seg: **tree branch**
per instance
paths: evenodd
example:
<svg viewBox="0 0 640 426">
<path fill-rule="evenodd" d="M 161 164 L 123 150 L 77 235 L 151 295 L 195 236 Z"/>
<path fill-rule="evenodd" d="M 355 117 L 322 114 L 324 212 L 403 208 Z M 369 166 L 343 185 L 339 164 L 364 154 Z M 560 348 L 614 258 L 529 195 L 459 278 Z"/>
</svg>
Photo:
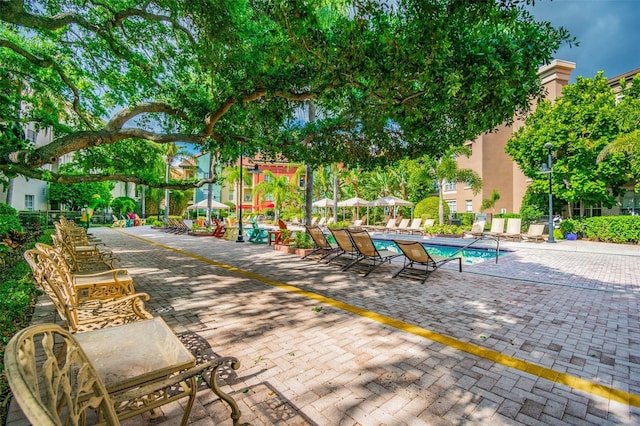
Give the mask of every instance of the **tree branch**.
<svg viewBox="0 0 640 426">
<path fill-rule="evenodd" d="M 131 139 L 141 139 L 159 143 L 191 142 L 198 143 L 206 136 L 199 134 L 185 134 L 181 133 L 167 134 L 161 134 L 135 128 L 125 128 L 127 129 L 111 130 L 85 131 L 63 136 L 48 144 L 33 150 L 21 150 L 8 153 L 4 158 L 0 158 L 0 165 L 5 164 L 24 165 L 32 168 L 36 168 L 56 162 L 62 155 L 95 146 L 115 143 L 122 140 Z"/>
<path fill-rule="evenodd" d="M 105 128 L 107 130 L 120 130 L 126 122 L 139 115 L 146 113 L 163 113 L 176 116 L 187 121 L 188 117 L 184 112 L 168 104 L 160 102 L 143 102 L 133 107 L 125 108 L 116 113 L 107 124 Z"/>
<path fill-rule="evenodd" d="M 204 180 L 197 182 L 178 182 L 165 184 L 164 182 L 152 183 L 147 182 L 140 178 L 129 174 L 93 174 L 71 175 L 50 172 L 46 170 L 29 168 L 21 165 L 12 165 L 7 167 L 0 166 L 0 172 L 10 167 L 11 171 L 29 178 L 37 179 L 51 183 L 70 184 L 92 182 L 117 181 L 128 182 L 147 185 L 156 188 L 165 188 L 177 190 L 182 190 L 200 187 L 210 182 L 208 180 Z"/>
<path fill-rule="evenodd" d="M 74 111 L 88 128 L 94 130 L 93 126 L 91 122 L 80 110 L 80 95 L 79 90 L 75 84 L 70 80 L 59 64 L 50 58 L 45 59 L 37 57 L 9 40 L 4 39 L 0 39 L 0 47 L 8 48 L 38 67 L 47 68 L 53 68 L 67 86 L 72 91 L 73 95 L 72 107 Z"/>
</svg>

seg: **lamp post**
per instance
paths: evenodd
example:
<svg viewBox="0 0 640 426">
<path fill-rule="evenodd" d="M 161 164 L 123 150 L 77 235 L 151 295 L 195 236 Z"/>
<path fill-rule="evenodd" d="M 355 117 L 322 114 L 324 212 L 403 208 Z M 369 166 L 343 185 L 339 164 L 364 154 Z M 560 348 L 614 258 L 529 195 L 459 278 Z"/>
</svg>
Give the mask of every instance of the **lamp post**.
<svg viewBox="0 0 640 426">
<path fill-rule="evenodd" d="M 243 155 L 241 145 L 240 147 L 240 163 L 239 186 L 239 191 L 238 195 L 239 199 L 239 203 L 238 220 L 239 218 L 238 227 L 238 232 L 237 243 L 243 243 L 244 241 L 243 231 L 242 212 L 242 207 L 243 199 L 242 195 L 243 189 Z"/>
<path fill-rule="evenodd" d="M 548 151 L 548 172 L 549 178 L 548 199 L 549 207 L 548 205 L 549 223 L 549 233 L 547 243 L 555 243 L 554 233 L 553 210 L 553 203 L 552 180 L 552 144 L 547 142 L 544 146 Z"/>
</svg>

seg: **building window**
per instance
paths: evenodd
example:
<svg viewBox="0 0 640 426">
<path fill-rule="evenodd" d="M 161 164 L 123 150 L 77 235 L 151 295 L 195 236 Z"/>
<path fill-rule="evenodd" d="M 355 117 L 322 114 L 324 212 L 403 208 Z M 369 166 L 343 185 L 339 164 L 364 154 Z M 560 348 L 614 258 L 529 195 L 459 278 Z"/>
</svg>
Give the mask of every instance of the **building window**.
<svg viewBox="0 0 640 426">
<path fill-rule="evenodd" d="M 27 129 L 26 134 L 26 139 L 35 144 L 37 135 L 36 131 L 32 129 Z"/>
<path fill-rule="evenodd" d="M 235 199 L 234 190 L 230 190 L 229 192 L 229 196 L 228 200 L 231 201 L 235 201 Z"/>
<path fill-rule="evenodd" d="M 466 181 L 465 184 L 464 189 L 471 189 L 471 183 L 468 181 Z"/>
<path fill-rule="evenodd" d="M 444 185 L 443 191 L 448 192 L 455 192 L 456 190 L 456 182 L 446 182 Z"/>
<path fill-rule="evenodd" d="M 473 205 L 472 200 L 467 200 L 465 201 L 466 205 L 466 212 L 473 212 Z"/>
<path fill-rule="evenodd" d="M 29 211 L 33 211 L 34 209 L 34 196 L 32 195 L 25 195 L 25 209 Z"/>
<path fill-rule="evenodd" d="M 448 204 L 450 213 L 457 213 L 457 201 L 455 200 L 447 200 L 446 203 Z"/>
<path fill-rule="evenodd" d="M 271 175 L 265 175 L 264 178 L 264 182 L 268 182 L 266 183 L 272 182 L 272 180 L 273 180 Z"/>
<path fill-rule="evenodd" d="M 578 217 L 584 216 L 585 217 L 589 217 L 602 216 L 602 204 L 599 202 L 592 206 L 584 206 L 584 211 L 582 211 L 582 202 L 576 202 L 573 206 L 573 216 Z"/>
</svg>

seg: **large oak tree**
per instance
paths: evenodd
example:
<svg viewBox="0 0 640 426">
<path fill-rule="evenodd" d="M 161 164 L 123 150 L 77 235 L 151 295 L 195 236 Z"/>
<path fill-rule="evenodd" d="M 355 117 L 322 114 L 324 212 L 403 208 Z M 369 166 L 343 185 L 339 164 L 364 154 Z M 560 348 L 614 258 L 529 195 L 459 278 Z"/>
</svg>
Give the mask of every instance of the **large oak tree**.
<svg viewBox="0 0 640 426">
<path fill-rule="evenodd" d="M 7 178 L 16 174 L 56 182 L 117 180 L 161 186 L 163 177 L 154 172 L 158 164 L 146 165 L 158 152 L 157 144 L 190 142 L 203 151 L 211 150 L 222 163 L 259 150 L 264 157 L 281 154 L 292 160 L 314 165 L 338 162 L 369 167 L 403 158 L 441 154 L 527 110 L 533 98 L 541 94 L 537 71 L 569 37 L 565 30 L 534 20 L 522 6 L 530 0 L 402 0 L 389 2 L 368 0 L 225 0 L 87 0 L 0 0 L 0 125 L 9 130 L 16 123 L 32 122 L 54 131 L 54 142 L 36 149 L 4 130 L 0 146 L 0 172 Z M 84 174 L 51 173 L 42 167 L 66 154 L 83 150 L 77 161 Z M 312 99 L 319 111 L 317 121 L 304 125 L 294 119 L 296 110 Z M 179 189 L 205 182 L 172 182 L 170 187 Z"/>
</svg>

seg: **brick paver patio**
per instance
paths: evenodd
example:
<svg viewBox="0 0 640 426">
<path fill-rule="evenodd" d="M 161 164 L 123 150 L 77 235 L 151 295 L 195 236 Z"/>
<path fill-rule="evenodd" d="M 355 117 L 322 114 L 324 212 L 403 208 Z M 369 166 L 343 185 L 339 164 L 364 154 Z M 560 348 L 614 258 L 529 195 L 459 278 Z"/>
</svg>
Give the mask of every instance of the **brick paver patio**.
<svg viewBox="0 0 640 426">
<path fill-rule="evenodd" d="M 176 333 L 187 333 L 206 340 L 215 354 L 237 356 L 242 366 L 226 378 L 224 390 L 232 394 L 243 410 L 242 420 L 257 425 L 537 425 L 625 425 L 640 424 L 640 272 L 638 265 L 640 247 L 578 242 L 508 244 L 511 253 L 494 262 L 463 266 L 462 274 L 449 267 L 435 272 L 424 285 L 408 278 L 390 278 L 399 265 L 384 265 L 365 279 L 355 270 L 341 272 L 339 268 L 275 251 L 265 245 L 242 244 L 206 237 L 168 234 L 145 226 L 120 230 L 97 228 L 92 230 L 123 258 L 121 266 L 130 269 L 137 290 L 150 293 L 149 311 L 164 318 Z M 230 424 L 229 409 L 203 386 L 190 418 L 191 425 Z M 125 421 L 125 425 L 178 425 L 183 408 L 177 404 L 163 407 L 163 416 L 152 421 L 145 415 Z M 45 300 L 37 309 L 35 321 L 52 320 L 53 314 Z M 15 403 L 7 425 L 25 424 Z"/>
</svg>

